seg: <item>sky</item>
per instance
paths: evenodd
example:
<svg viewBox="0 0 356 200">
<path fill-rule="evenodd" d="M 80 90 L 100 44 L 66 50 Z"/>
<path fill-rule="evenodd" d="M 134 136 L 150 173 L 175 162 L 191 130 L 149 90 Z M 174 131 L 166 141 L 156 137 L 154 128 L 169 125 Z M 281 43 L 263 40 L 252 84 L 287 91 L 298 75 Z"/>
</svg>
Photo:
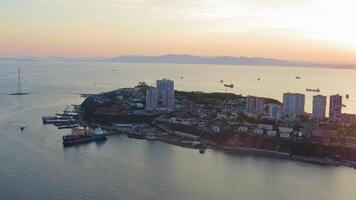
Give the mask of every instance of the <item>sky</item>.
<svg viewBox="0 0 356 200">
<path fill-rule="evenodd" d="M 33 56 L 68 56 L 72 57 L 133 55 L 191 54 L 209 56 L 238 56 L 261 57 L 343 64 L 356 64 L 356 27 L 354 21 L 356 17 L 356 1 L 350 0 L 175 0 L 0 0 L 0 57 Z"/>
</svg>

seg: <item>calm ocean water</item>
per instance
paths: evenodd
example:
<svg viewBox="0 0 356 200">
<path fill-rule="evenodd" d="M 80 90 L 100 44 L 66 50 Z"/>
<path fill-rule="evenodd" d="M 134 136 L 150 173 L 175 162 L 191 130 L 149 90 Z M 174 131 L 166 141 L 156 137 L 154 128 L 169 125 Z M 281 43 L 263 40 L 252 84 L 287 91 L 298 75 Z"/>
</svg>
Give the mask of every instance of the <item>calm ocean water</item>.
<svg viewBox="0 0 356 200">
<path fill-rule="evenodd" d="M 176 65 L 168 64 L 144 64 L 64 62 L 1 62 L 0 69 L 0 199 L 132 199 L 193 199 L 243 199 L 254 200 L 263 199 L 286 200 L 348 200 L 356 198 L 356 170 L 343 167 L 328 167 L 271 158 L 232 154 L 209 150 L 201 156 L 196 150 L 186 149 L 162 143 L 129 139 L 123 136 L 112 136 L 104 143 L 95 143 L 68 148 L 63 148 L 61 144 L 61 135 L 68 134 L 69 130 L 58 130 L 51 126 L 42 126 L 41 116 L 54 113 L 61 110 L 67 105 L 80 103 L 83 99 L 75 94 L 82 93 L 95 93 L 122 87 L 132 86 L 140 81 L 145 81 L 149 84 L 160 78 L 170 78 L 175 80 L 176 88 L 182 90 L 225 91 L 219 82 L 222 79 L 237 86 L 230 92 L 273 97 L 281 100 L 283 92 L 305 92 L 305 88 L 320 88 L 321 94 L 328 95 L 337 93 L 350 95 L 350 99 L 345 101 L 345 112 L 356 113 L 356 78 L 356 70 L 344 70 L 309 68 L 255 67 L 249 66 Z M 4 94 L 16 91 L 17 85 L 17 66 L 22 68 L 22 90 L 33 94 L 25 96 L 10 96 Z M 311 98 L 314 93 L 307 93 L 307 111 L 311 110 Z M 27 124 L 27 128 L 22 133 L 19 129 L 20 124 Z M 296 80 L 297 75 L 303 79 Z M 257 81 L 258 76 L 262 81 Z"/>
</svg>

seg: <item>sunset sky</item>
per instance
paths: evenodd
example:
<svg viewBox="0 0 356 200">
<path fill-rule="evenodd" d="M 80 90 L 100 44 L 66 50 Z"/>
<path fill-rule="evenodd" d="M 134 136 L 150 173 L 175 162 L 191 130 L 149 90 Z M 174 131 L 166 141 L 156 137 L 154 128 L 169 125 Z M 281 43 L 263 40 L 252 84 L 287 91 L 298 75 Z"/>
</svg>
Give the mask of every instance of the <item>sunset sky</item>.
<svg viewBox="0 0 356 200">
<path fill-rule="evenodd" d="M 239 56 L 253 56 L 270 57 L 283 59 L 338 63 L 343 64 L 356 64 L 356 28 L 355 24 L 356 14 L 356 1 L 351 0 L 178 0 L 0 0 L 0 57 L 27 56 L 112 56 L 132 54 L 148 55 L 173 54 L 188 54 L 212 56 L 220 55 Z"/>
</svg>

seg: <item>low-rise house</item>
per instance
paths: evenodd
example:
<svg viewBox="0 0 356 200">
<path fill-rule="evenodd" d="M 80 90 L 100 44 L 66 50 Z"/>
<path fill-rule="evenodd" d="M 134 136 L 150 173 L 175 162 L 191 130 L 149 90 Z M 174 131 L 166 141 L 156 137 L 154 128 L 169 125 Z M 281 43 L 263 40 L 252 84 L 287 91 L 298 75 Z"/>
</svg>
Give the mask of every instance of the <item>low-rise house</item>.
<svg viewBox="0 0 356 200">
<path fill-rule="evenodd" d="M 289 138 L 293 131 L 293 128 L 287 127 L 278 127 L 280 137 L 285 138 Z"/>
<path fill-rule="evenodd" d="M 114 129 L 116 129 L 116 130 L 124 133 L 131 132 L 133 130 L 134 126 L 133 124 L 127 124 L 117 123 L 113 125 Z"/>
<path fill-rule="evenodd" d="M 256 135 L 262 135 L 264 132 L 264 130 L 260 129 L 254 129 L 253 133 Z"/>
<path fill-rule="evenodd" d="M 238 126 L 238 130 L 237 128 L 238 132 L 242 133 L 246 133 L 248 131 L 248 127 L 244 126 L 240 126 L 239 128 Z"/>
<path fill-rule="evenodd" d="M 212 126 L 211 125 L 211 130 L 215 133 L 219 133 L 220 131 L 220 127 L 216 125 Z"/>
<path fill-rule="evenodd" d="M 257 125 L 258 129 L 271 130 L 273 130 L 273 125 L 265 124 L 259 124 Z"/>
<path fill-rule="evenodd" d="M 277 131 L 273 130 L 268 130 L 267 132 L 267 136 L 274 137 L 277 135 Z"/>
</svg>

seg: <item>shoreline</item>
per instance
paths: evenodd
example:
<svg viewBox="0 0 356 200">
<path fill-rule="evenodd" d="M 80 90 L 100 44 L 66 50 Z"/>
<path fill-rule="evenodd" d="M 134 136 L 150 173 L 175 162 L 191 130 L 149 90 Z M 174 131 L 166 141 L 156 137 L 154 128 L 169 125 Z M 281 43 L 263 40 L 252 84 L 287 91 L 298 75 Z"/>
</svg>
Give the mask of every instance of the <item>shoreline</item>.
<svg viewBox="0 0 356 200">
<path fill-rule="evenodd" d="M 295 155 L 293 156 L 288 153 L 284 152 L 254 148 L 246 147 L 227 146 L 223 146 L 219 148 L 216 150 L 221 150 L 227 152 L 231 152 L 242 153 L 252 155 L 259 155 L 269 157 L 273 157 L 290 160 L 303 162 L 308 163 L 331 166 L 349 166 L 344 163 L 330 159 L 319 157 L 311 157 L 299 156 Z"/>
<path fill-rule="evenodd" d="M 293 157 L 290 153 L 271 150 L 262 149 L 250 147 L 233 146 L 229 146 L 225 145 L 215 147 L 207 144 L 205 148 L 222 152 L 237 153 L 246 154 L 244 155 L 260 156 L 290 160 L 294 161 L 314 164 L 328 166 L 343 166 L 352 168 L 356 168 L 352 165 L 356 161 L 337 161 L 330 159 L 319 157 L 310 157 L 300 156 L 294 155 Z M 182 139 L 173 135 L 168 134 L 166 135 L 156 135 L 156 141 L 157 141 L 171 145 L 178 146 L 184 148 L 188 148 L 194 150 L 199 150 L 200 148 L 196 146 L 189 144 L 184 144 Z M 109 134 L 106 136 L 112 136 L 118 134 Z M 118 135 L 127 135 L 123 133 Z M 146 139 L 142 140 L 150 141 Z"/>
<path fill-rule="evenodd" d="M 224 145 L 218 146 L 208 145 L 203 142 L 201 144 L 205 145 L 205 149 L 209 149 L 224 152 L 246 154 L 244 155 L 260 156 L 290 160 L 294 161 L 314 164 L 328 166 L 343 166 L 353 168 L 356 166 L 356 161 L 346 160 L 338 161 L 331 159 L 320 157 L 310 157 L 294 155 L 290 155 L 290 153 L 271 150 L 255 148 L 251 147 L 233 146 Z M 162 142 L 171 145 L 178 146 L 184 148 L 188 148 L 194 150 L 200 150 L 199 146 L 195 146 L 191 144 L 182 142 L 185 141 L 181 138 L 170 134 L 164 134 L 162 135 L 155 135 L 156 137 L 155 141 Z M 128 135 L 125 133 L 111 133 L 106 136 L 121 135 Z M 147 140 L 146 138 L 142 140 Z"/>
</svg>

